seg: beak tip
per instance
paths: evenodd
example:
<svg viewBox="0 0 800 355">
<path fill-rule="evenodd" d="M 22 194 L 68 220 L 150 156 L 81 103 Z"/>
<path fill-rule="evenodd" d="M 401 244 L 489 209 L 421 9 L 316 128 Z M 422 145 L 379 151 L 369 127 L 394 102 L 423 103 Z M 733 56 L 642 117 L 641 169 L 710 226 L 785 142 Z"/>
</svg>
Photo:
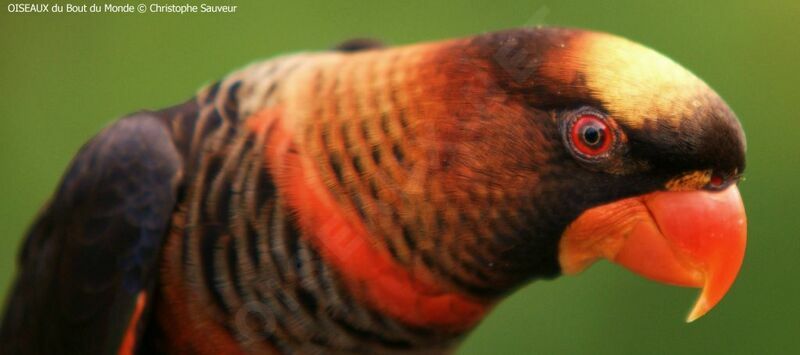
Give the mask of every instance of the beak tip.
<svg viewBox="0 0 800 355">
<path fill-rule="evenodd" d="M 704 312 L 698 312 L 697 309 L 694 309 L 687 317 L 685 321 L 687 322 L 685 323 L 692 323 L 703 316 L 706 313 Z"/>
<path fill-rule="evenodd" d="M 687 316 L 686 323 L 691 323 L 702 317 L 710 311 L 717 303 L 712 301 L 712 304 L 709 304 L 709 300 L 704 289 L 699 298 L 690 312 Z"/>
</svg>

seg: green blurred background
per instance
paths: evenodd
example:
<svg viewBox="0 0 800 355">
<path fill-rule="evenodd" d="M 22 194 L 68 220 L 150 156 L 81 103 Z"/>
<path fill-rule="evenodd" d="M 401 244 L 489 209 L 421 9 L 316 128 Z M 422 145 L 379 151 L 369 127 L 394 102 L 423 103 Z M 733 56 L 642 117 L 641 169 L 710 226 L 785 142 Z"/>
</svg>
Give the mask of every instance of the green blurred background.
<svg viewBox="0 0 800 355">
<path fill-rule="evenodd" d="M 800 215 L 800 123 L 798 119 L 800 76 L 800 2 L 795 0 L 747 2 L 711 1 L 647 4 L 637 1 L 513 1 L 468 1 L 433 4 L 429 1 L 376 2 L 334 2 L 209 0 L 213 4 L 239 5 L 236 14 L 9 14 L 5 2 L 0 10 L 0 220 L 0 296 L 12 281 L 16 251 L 27 225 L 54 188 L 64 168 L 81 144 L 115 117 L 143 108 L 160 108 L 183 101 L 200 86 L 250 62 L 285 52 L 325 49 L 347 38 L 368 36 L 399 44 L 474 34 L 504 28 L 541 24 L 591 28 L 619 34 L 653 47 L 691 69 L 717 90 L 739 115 L 747 133 L 749 151 L 746 179 L 741 185 L 749 217 L 749 248 L 739 279 L 723 302 L 710 314 L 691 325 L 682 322 L 696 295 L 696 290 L 669 287 L 646 281 L 607 263 L 599 263 L 581 276 L 531 284 L 503 302 L 459 348 L 462 354 L 513 353 L 747 353 L 800 353 Z"/>
</svg>

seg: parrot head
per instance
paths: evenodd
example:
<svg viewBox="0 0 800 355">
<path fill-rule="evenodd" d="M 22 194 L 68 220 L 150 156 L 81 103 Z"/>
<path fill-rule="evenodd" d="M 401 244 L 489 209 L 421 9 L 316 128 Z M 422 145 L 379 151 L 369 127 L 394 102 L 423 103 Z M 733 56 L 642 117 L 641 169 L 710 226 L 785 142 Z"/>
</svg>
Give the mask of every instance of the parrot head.
<svg viewBox="0 0 800 355">
<path fill-rule="evenodd" d="M 746 236 L 746 218 L 737 183 L 745 168 L 745 139 L 741 125 L 728 105 L 700 79 L 668 58 L 644 46 L 609 34 L 565 29 L 534 29 L 509 31 L 475 37 L 451 63 L 438 68 L 442 76 L 474 102 L 471 108 L 453 113 L 459 117 L 472 117 L 454 128 L 440 128 L 437 134 L 458 146 L 448 158 L 448 168 L 455 172 L 451 189 L 471 185 L 474 194 L 495 184 L 502 192 L 482 208 L 487 215 L 506 215 L 495 231 L 507 230 L 482 241 L 484 254 L 466 252 L 476 264 L 492 264 L 483 269 L 484 278 L 503 274 L 502 285 L 517 285 L 522 275 L 541 277 L 578 273 L 599 259 L 607 259 L 645 277 L 668 284 L 703 288 L 687 320 L 695 320 L 715 306 L 730 288 L 743 262 Z M 486 181 L 481 186 L 457 181 Z"/>
<path fill-rule="evenodd" d="M 745 166 L 745 139 L 739 121 L 722 99 L 699 79 L 667 58 L 651 50 L 616 37 L 594 33 L 571 44 L 586 54 L 572 58 L 568 53 L 554 54 L 563 58 L 562 64 L 545 68 L 558 86 L 573 83 L 585 77 L 584 92 L 601 104 L 600 113 L 579 109 L 568 114 L 561 123 L 565 147 L 586 169 L 603 171 L 607 174 L 637 175 L 656 187 L 656 191 L 594 207 L 584 212 L 569 226 L 561 237 L 559 247 L 559 262 L 563 272 L 569 274 L 579 272 L 599 257 L 606 258 L 648 278 L 672 284 L 704 288 L 687 320 L 692 321 L 703 315 L 718 303 L 733 283 L 744 257 L 746 234 L 746 217 L 736 183 Z"/>
</svg>

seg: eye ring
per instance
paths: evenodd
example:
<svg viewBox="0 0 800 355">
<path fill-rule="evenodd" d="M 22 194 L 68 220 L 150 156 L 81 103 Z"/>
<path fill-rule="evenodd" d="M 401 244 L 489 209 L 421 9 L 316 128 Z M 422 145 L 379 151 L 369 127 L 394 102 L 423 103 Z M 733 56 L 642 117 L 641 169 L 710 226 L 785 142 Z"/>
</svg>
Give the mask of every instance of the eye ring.
<svg viewBox="0 0 800 355">
<path fill-rule="evenodd" d="M 597 160 L 607 156 L 615 145 L 617 137 L 614 127 L 611 122 L 598 113 L 590 112 L 584 112 L 576 115 L 569 120 L 564 134 L 569 146 L 575 155 L 586 160 Z"/>
</svg>

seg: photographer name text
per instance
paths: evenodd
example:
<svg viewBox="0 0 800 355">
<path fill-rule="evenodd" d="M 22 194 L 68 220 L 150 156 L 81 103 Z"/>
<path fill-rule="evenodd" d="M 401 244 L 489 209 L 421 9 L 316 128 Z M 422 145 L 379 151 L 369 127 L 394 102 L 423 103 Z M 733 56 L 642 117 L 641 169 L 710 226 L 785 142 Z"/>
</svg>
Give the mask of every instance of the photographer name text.
<svg viewBox="0 0 800 355">
<path fill-rule="evenodd" d="M 66 13 L 72 14 L 93 13 L 117 13 L 122 14 L 131 13 L 135 14 L 154 13 L 179 14 L 206 13 L 236 13 L 239 5 L 215 5 L 203 3 L 198 5 L 194 4 L 165 4 L 161 3 L 137 4 L 102 4 L 94 3 L 88 4 L 84 3 L 80 4 L 64 3 L 12 3 L 7 6 L 8 13 L 33 13 L 37 14 L 46 13 L 53 13 L 57 14 Z"/>
</svg>

